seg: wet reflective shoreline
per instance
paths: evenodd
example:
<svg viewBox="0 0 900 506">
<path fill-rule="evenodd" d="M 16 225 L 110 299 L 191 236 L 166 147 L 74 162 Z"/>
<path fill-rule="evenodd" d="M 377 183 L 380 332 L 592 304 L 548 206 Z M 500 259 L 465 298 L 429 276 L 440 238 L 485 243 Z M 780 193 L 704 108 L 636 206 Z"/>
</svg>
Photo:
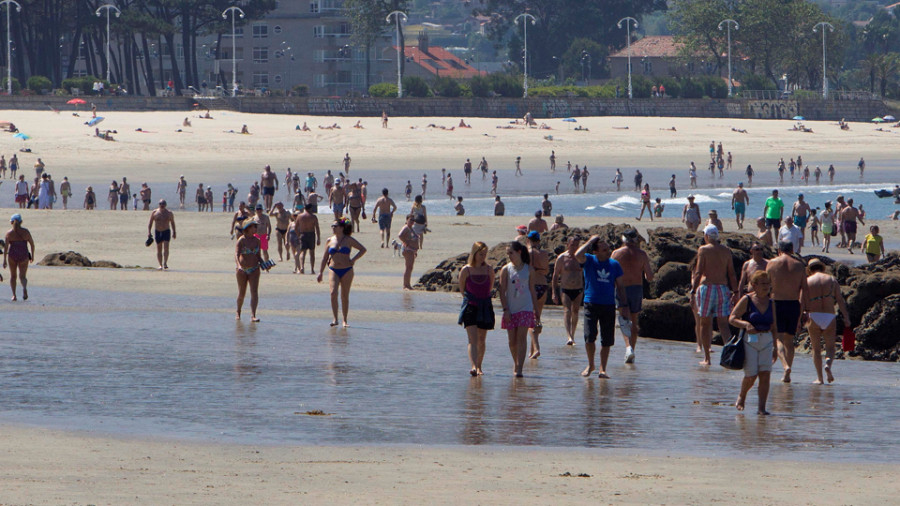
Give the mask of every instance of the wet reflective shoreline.
<svg viewBox="0 0 900 506">
<path fill-rule="evenodd" d="M 833 386 L 815 386 L 811 358 L 798 354 L 793 385 L 773 382 L 769 405 L 772 417 L 755 415 L 755 388 L 748 397 L 746 414 L 740 415 L 732 408 L 742 373 L 698 367 L 692 344 L 641 339 L 634 367 L 623 364 L 621 340 L 610 355 L 610 381 L 580 378 L 585 362 L 583 345 L 565 347 L 561 330 L 548 328 L 542 337 L 542 359 L 526 362 L 525 379 L 514 379 L 504 330 L 489 332 L 484 378 L 469 377 L 464 331 L 456 325 L 408 324 L 402 322 L 407 307 L 452 313 L 458 306 L 450 296 L 417 292 L 408 297 L 384 293 L 379 308 L 365 307 L 365 296 L 356 298 L 359 309 L 394 311 L 397 318 L 366 322 L 347 330 L 328 329 L 329 314 L 318 319 L 266 314 L 278 301 L 263 300 L 260 325 L 233 321 L 230 297 L 129 296 L 111 292 L 41 289 L 46 300 L 69 300 L 65 307 L 36 309 L 14 313 L 15 305 L 0 304 L 6 326 L 0 336 L 0 422 L 126 436 L 183 438 L 196 441 L 277 445 L 291 444 L 462 445 L 592 448 L 631 452 L 767 458 L 898 462 L 897 400 L 900 383 L 898 364 L 837 361 Z M 319 409 L 325 416 L 306 415 Z"/>
</svg>

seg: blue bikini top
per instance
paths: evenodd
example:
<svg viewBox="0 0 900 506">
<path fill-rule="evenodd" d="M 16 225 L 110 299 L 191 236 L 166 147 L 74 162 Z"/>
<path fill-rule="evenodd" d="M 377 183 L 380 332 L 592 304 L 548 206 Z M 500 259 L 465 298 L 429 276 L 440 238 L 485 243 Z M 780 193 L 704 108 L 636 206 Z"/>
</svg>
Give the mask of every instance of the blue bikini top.
<svg viewBox="0 0 900 506">
<path fill-rule="evenodd" d="M 757 331 L 769 331 L 773 323 L 772 308 L 772 302 L 770 299 L 768 307 L 764 313 L 761 313 L 757 307 L 753 303 L 748 297 L 748 313 L 747 321 L 752 324 Z"/>
<path fill-rule="evenodd" d="M 328 252 L 330 255 L 334 255 L 336 253 L 340 253 L 348 255 L 351 253 L 351 248 L 347 246 L 342 246 L 344 247 L 337 248 L 333 247 L 329 247 Z"/>
</svg>

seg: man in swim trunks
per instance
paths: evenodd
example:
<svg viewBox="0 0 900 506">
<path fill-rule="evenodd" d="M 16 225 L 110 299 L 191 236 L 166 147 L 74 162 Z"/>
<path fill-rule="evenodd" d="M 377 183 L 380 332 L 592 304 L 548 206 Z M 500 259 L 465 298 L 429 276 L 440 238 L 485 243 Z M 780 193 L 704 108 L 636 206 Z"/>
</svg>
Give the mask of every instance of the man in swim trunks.
<svg viewBox="0 0 900 506">
<path fill-rule="evenodd" d="M 584 319 L 584 336 L 588 365 L 581 374 L 587 378 L 595 368 L 594 357 L 599 326 L 601 345 L 599 378 L 608 378 L 606 371 L 609 353 L 615 341 L 616 301 L 616 289 L 624 290 L 624 285 L 621 279 L 623 272 L 618 262 L 610 257 L 612 248 L 598 236 L 594 235 L 576 251 L 575 258 L 582 267 L 585 286 L 584 301 L 585 310 Z"/>
<path fill-rule="evenodd" d="M 312 172 L 308 172 L 305 181 L 305 189 L 307 194 L 314 192 L 317 186 L 317 180 Z"/>
<path fill-rule="evenodd" d="M 741 182 L 740 182 L 737 189 L 734 190 L 732 197 L 732 209 L 734 210 L 736 217 L 736 221 L 738 229 L 743 229 L 743 224 L 745 216 L 746 207 L 749 203 L 749 197 Z"/>
<path fill-rule="evenodd" d="M 377 219 L 378 224 L 381 236 L 381 248 L 388 248 L 391 237 L 391 229 L 392 217 L 397 208 L 396 204 L 389 196 L 389 189 L 383 188 L 381 197 L 375 201 L 373 212 L 373 219 Z"/>
<path fill-rule="evenodd" d="M 177 183 L 176 187 L 176 191 L 179 195 L 180 207 L 182 209 L 184 208 L 186 192 L 187 184 L 185 177 L 181 175 Z"/>
<path fill-rule="evenodd" d="M 505 216 L 505 203 L 501 201 L 501 198 L 498 194 L 495 198 L 494 211 L 494 216 Z"/>
<path fill-rule="evenodd" d="M 29 192 L 29 186 L 23 175 L 19 175 L 18 181 L 16 182 L 15 189 L 15 201 L 18 205 L 19 208 L 25 208 L 28 201 Z"/>
<path fill-rule="evenodd" d="M 805 231 L 810 215 L 811 209 L 808 203 L 804 199 L 804 195 L 799 193 L 797 202 L 795 202 L 792 208 L 792 219 L 794 223 L 799 229 L 801 234 L 800 247 L 802 248 L 805 244 Z M 800 248 L 796 248 L 797 253 L 800 254 Z"/>
<path fill-rule="evenodd" d="M 288 257 L 290 257 L 290 247 L 287 242 L 287 234 L 292 216 L 290 212 L 286 210 L 282 202 L 277 202 L 274 206 L 274 210 L 269 214 L 277 219 L 275 226 L 276 232 L 276 236 L 278 244 L 279 260 L 283 262 L 283 249 L 286 250 Z"/>
<path fill-rule="evenodd" d="M 148 225 L 148 236 L 153 235 L 156 243 L 157 257 L 159 265 L 158 270 L 168 269 L 169 246 L 170 240 L 176 239 L 176 229 L 174 217 L 174 213 L 167 209 L 167 202 L 164 200 L 160 200 L 157 209 L 151 213 Z M 155 225 L 155 234 L 153 229 Z"/>
<path fill-rule="evenodd" d="M 773 243 L 775 242 L 778 230 L 781 225 L 781 221 L 783 217 L 783 212 L 784 206 L 783 201 L 779 198 L 777 189 L 772 191 L 772 196 L 767 199 L 764 208 L 764 216 L 766 220 L 766 227 L 773 238 Z"/>
<path fill-rule="evenodd" d="M 131 195 L 130 189 L 130 185 L 127 181 L 127 177 L 123 177 L 121 185 L 119 187 L 119 194 L 120 210 L 127 210 L 128 206 L 128 200 Z"/>
<path fill-rule="evenodd" d="M 307 204 L 302 213 L 299 214 L 294 221 L 293 226 L 294 231 L 299 241 L 298 247 L 299 255 L 295 254 L 295 273 L 303 274 L 304 270 L 305 258 L 308 250 L 310 256 L 311 274 L 316 274 L 314 269 L 315 265 L 315 247 L 320 245 L 320 230 L 317 216 L 312 212 L 314 204 Z"/>
<path fill-rule="evenodd" d="M 794 355 L 794 337 L 798 333 L 801 315 L 807 306 L 808 296 L 808 288 L 805 263 L 794 255 L 793 243 L 786 241 L 778 242 L 779 256 L 769 261 L 766 270 L 769 274 L 772 281 L 772 298 L 774 302 L 778 343 L 778 354 L 784 368 L 783 382 L 791 383 L 791 373 Z"/>
<path fill-rule="evenodd" d="M 541 204 L 542 208 L 542 212 L 543 216 L 552 216 L 552 202 L 548 199 L 548 194 L 544 194 L 543 199 Z"/>
<path fill-rule="evenodd" d="M 766 270 L 768 262 L 764 257 L 762 245 L 758 242 L 754 242 L 750 248 L 751 258 L 744 262 L 742 266 L 737 299 L 738 300 L 748 293 L 749 289 L 751 276 L 758 270 Z"/>
<path fill-rule="evenodd" d="M 277 174 L 273 171 L 269 165 L 266 165 L 260 179 L 260 185 L 265 205 L 265 209 L 270 213 L 273 209 L 273 201 L 275 193 L 278 189 L 279 185 Z M 267 256 L 265 260 L 269 260 Z"/>
<path fill-rule="evenodd" d="M 531 353 L 529 358 L 536 359 L 540 356 L 540 352 L 539 337 L 542 331 L 541 315 L 546 301 L 548 289 L 547 280 L 550 271 L 549 264 L 549 256 L 547 252 L 540 249 L 541 234 L 536 231 L 532 231 L 527 234 L 528 243 L 527 245 L 531 259 L 530 264 L 536 277 L 534 284 L 536 299 L 536 304 L 534 308 L 535 324 L 530 332 L 532 337 L 531 342 Z"/>
<path fill-rule="evenodd" d="M 568 238 L 565 251 L 557 256 L 551 282 L 554 303 L 564 305 L 564 321 L 567 338 L 567 345 L 571 346 L 575 344 L 574 338 L 584 289 L 584 280 L 581 266 L 575 258 L 575 254 L 581 244 L 581 237 L 574 235 Z"/>
<path fill-rule="evenodd" d="M 728 319 L 732 310 L 737 283 L 731 250 L 719 242 L 719 230 L 713 225 L 707 225 L 704 230 L 706 244 L 700 247 L 697 254 L 697 261 L 692 272 L 691 304 L 696 305 L 700 323 L 700 342 L 704 355 L 704 360 L 699 363 L 703 365 L 710 365 L 710 352 L 712 337 L 713 317 L 717 318 L 720 332 L 726 342 L 729 329 Z"/>
<path fill-rule="evenodd" d="M 336 221 L 343 216 L 343 212 L 347 201 L 347 195 L 342 185 L 340 180 L 336 181 L 329 194 L 329 204 L 332 210 Z"/>
<path fill-rule="evenodd" d="M 653 271 L 647 254 L 640 247 L 638 232 L 634 229 L 629 229 L 623 236 L 623 246 L 612 252 L 611 257 L 619 263 L 624 274 L 621 279 L 624 289 L 618 292 L 619 307 L 622 314 L 626 314 L 621 308 L 627 308 L 627 313 L 630 324 L 621 330 L 626 342 L 625 363 L 633 363 L 635 359 L 634 351 L 639 333 L 639 315 L 642 309 L 643 289 L 643 281 L 652 282 L 653 278 Z M 620 321 L 620 326 L 624 322 Z"/>
<path fill-rule="evenodd" d="M 147 182 L 143 182 L 141 188 L 139 192 L 141 200 L 143 204 L 142 210 L 150 210 L 150 206 L 152 191 Z M 160 201 L 164 203 L 164 200 Z M 167 252 L 167 246 L 166 249 Z"/>
<path fill-rule="evenodd" d="M 843 230 L 846 235 L 847 239 L 846 243 L 849 253 L 853 254 L 853 249 L 857 234 L 857 220 L 860 224 L 865 225 L 858 209 L 853 206 L 853 199 L 848 199 L 846 205 L 841 209 L 840 214 Z"/>
<path fill-rule="evenodd" d="M 255 210 L 255 214 L 253 217 L 256 221 L 258 223 L 256 236 L 260 241 L 260 249 L 264 262 L 269 260 L 268 250 L 271 228 L 271 222 L 268 215 L 266 214 L 262 203 L 257 203 Z"/>
<path fill-rule="evenodd" d="M 206 209 L 207 203 L 205 191 L 203 185 L 203 183 L 199 183 L 195 195 L 195 200 L 197 204 L 198 208 L 198 212 L 202 212 Z"/>
<path fill-rule="evenodd" d="M 529 221 L 527 228 L 527 232 L 536 231 L 540 233 L 544 233 L 548 231 L 548 226 L 546 222 L 542 217 L 543 211 L 539 210 L 535 212 L 534 218 Z"/>
<path fill-rule="evenodd" d="M 351 156 L 350 158 L 349 153 L 346 153 L 344 159 L 343 157 L 343 162 L 344 172 L 349 175 L 349 169 L 351 161 Z"/>
</svg>

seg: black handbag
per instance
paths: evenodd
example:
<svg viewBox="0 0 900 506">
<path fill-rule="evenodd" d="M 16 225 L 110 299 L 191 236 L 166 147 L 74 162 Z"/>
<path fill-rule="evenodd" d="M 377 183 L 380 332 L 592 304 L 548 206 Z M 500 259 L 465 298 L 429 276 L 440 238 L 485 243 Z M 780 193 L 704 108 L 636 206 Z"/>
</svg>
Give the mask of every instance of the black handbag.
<svg viewBox="0 0 900 506">
<path fill-rule="evenodd" d="M 723 347 L 720 358 L 720 365 L 726 369 L 737 370 L 743 369 L 745 358 L 745 352 L 742 340 L 746 331 L 741 331 L 738 336 L 733 336 L 729 342 Z"/>
</svg>

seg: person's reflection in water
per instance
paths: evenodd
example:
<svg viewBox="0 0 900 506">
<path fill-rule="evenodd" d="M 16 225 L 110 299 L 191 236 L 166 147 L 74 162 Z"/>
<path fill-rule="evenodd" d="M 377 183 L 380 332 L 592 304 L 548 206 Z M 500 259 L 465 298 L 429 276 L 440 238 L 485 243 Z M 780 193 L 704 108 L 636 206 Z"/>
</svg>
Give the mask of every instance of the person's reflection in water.
<svg viewBox="0 0 900 506">
<path fill-rule="evenodd" d="M 411 312 L 415 310 L 414 299 L 412 293 L 408 291 L 404 291 L 402 294 L 402 306 L 404 311 Z"/>
<path fill-rule="evenodd" d="M 524 383 L 521 378 L 511 378 L 506 396 L 501 402 L 496 444 L 532 445 L 547 443 L 538 436 L 544 433 L 543 429 L 545 425 L 535 414 L 538 410 L 543 390 L 543 386 L 538 379 L 535 383 Z"/>
<path fill-rule="evenodd" d="M 257 326 L 253 325 L 246 326 L 243 321 L 237 320 L 235 332 L 235 360 L 233 368 L 238 380 L 243 381 L 248 381 L 253 379 L 257 375 L 261 373 L 261 368 L 257 363 L 257 358 L 255 353 L 256 345 L 256 334 Z"/>
<path fill-rule="evenodd" d="M 461 443 L 468 445 L 477 445 L 490 443 L 489 418 L 485 418 L 485 411 L 486 405 L 484 388 L 482 382 L 482 376 L 471 377 L 465 396 L 464 409 L 462 414 L 464 421 L 460 437 Z"/>
<path fill-rule="evenodd" d="M 582 390 L 582 413 L 574 419 L 580 420 L 582 432 L 581 440 L 583 445 L 587 447 L 610 447 L 619 436 L 621 431 L 616 430 L 616 419 L 614 405 L 615 400 L 612 396 L 612 388 L 610 382 L 587 379 Z"/>
</svg>

